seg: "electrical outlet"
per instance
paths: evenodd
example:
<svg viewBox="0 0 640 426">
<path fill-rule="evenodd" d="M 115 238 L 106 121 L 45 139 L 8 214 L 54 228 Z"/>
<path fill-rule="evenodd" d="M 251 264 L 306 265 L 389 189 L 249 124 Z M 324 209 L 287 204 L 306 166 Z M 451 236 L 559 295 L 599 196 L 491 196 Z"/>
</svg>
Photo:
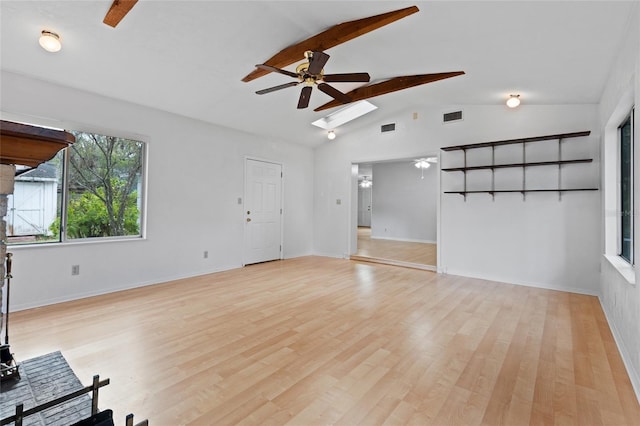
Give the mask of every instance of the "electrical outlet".
<svg viewBox="0 0 640 426">
<path fill-rule="evenodd" d="M 203 256 L 206 260 L 208 257 L 208 251 L 204 251 Z"/>
<path fill-rule="evenodd" d="M 79 265 L 72 265 L 71 274 L 74 275 L 79 275 L 80 269 Z"/>
</svg>

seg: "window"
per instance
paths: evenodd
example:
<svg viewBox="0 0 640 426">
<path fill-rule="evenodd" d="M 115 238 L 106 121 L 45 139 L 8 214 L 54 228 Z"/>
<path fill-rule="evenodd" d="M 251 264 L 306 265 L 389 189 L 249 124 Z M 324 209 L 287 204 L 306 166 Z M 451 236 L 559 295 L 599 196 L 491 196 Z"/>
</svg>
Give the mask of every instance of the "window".
<svg viewBox="0 0 640 426">
<path fill-rule="evenodd" d="M 60 152 L 51 160 L 34 169 L 17 170 L 16 182 L 13 196 L 9 196 L 8 217 L 8 243 L 30 243 L 55 242 L 95 238 L 141 236 L 143 172 L 145 146 L 143 142 L 122 138 L 78 131 L 68 131 L 76 136 L 76 142 L 70 147 Z"/>
<path fill-rule="evenodd" d="M 633 264 L 633 245 L 634 221 L 633 177 L 634 173 L 633 150 L 633 111 L 619 127 L 620 155 L 620 211 L 619 215 L 620 227 L 620 235 L 619 239 L 620 249 L 620 256 L 629 262 Z"/>
</svg>

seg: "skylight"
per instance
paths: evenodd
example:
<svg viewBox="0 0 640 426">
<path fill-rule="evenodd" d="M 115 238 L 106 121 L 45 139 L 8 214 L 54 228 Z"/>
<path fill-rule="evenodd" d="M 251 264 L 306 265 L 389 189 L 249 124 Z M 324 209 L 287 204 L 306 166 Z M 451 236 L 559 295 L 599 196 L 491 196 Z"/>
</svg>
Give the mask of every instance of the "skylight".
<svg viewBox="0 0 640 426">
<path fill-rule="evenodd" d="M 378 108 L 377 107 L 365 100 L 363 100 L 349 105 L 313 122 L 312 124 L 323 129 L 328 130 L 334 129 L 341 125 L 360 117 Z"/>
</svg>

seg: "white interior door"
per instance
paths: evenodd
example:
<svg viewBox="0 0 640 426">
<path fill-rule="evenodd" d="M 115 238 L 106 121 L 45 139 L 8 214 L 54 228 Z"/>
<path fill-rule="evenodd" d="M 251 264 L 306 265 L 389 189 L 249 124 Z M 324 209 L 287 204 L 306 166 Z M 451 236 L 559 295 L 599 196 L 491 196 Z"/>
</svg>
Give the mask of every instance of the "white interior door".
<svg viewBox="0 0 640 426">
<path fill-rule="evenodd" d="M 371 227 L 371 216 L 372 194 L 372 187 L 363 188 L 359 186 L 358 189 L 358 227 Z"/>
<path fill-rule="evenodd" d="M 255 160 L 247 159 L 245 163 L 245 187 L 244 220 L 245 227 L 244 238 L 244 265 L 274 260 L 281 258 L 281 219 L 282 215 L 281 204 L 282 174 L 282 166 L 279 164 Z"/>
</svg>

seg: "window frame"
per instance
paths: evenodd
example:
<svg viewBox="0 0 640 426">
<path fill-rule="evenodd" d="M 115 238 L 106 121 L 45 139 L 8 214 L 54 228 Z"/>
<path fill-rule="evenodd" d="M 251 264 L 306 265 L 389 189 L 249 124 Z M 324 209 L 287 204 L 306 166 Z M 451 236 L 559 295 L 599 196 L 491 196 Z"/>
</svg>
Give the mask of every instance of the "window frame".
<svg viewBox="0 0 640 426">
<path fill-rule="evenodd" d="M 83 244 L 101 242 L 105 242 L 146 239 L 146 222 L 148 175 L 148 138 L 138 135 L 124 135 L 119 132 L 104 130 L 89 129 L 84 126 L 65 126 L 65 132 L 69 127 L 74 131 L 130 140 L 141 144 L 141 164 L 140 177 L 141 181 L 139 199 L 139 233 L 135 235 L 127 235 L 100 237 L 68 238 L 67 231 L 68 210 L 70 198 L 69 190 L 70 154 L 73 145 L 62 149 L 61 173 L 62 179 L 61 185 L 60 228 L 58 239 L 49 241 L 37 242 L 6 242 L 11 248 L 28 247 L 33 248 L 47 246 Z M 37 126 L 37 123 L 29 123 Z"/>
<path fill-rule="evenodd" d="M 635 217 L 635 196 L 634 192 L 635 188 L 635 157 L 634 134 L 634 114 L 635 108 L 632 108 L 629 114 L 625 115 L 621 123 L 617 128 L 618 142 L 618 177 L 620 180 L 618 191 L 618 233 L 617 237 L 618 255 L 621 259 L 631 265 L 635 265 L 634 252 Z M 623 128 L 629 125 L 629 151 L 630 167 L 628 179 L 630 187 L 628 193 L 630 198 L 628 212 L 626 213 L 624 208 L 626 195 L 622 185 L 623 180 L 626 176 L 625 170 L 623 170 L 623 150 L 622 146 L 623 142 Z M 629 219 L 629 235 L 630 237 L 628 258 L 625 252 L 624 246 L 625 224 L 625 214 L 627 214 Z"/>
</svg>

